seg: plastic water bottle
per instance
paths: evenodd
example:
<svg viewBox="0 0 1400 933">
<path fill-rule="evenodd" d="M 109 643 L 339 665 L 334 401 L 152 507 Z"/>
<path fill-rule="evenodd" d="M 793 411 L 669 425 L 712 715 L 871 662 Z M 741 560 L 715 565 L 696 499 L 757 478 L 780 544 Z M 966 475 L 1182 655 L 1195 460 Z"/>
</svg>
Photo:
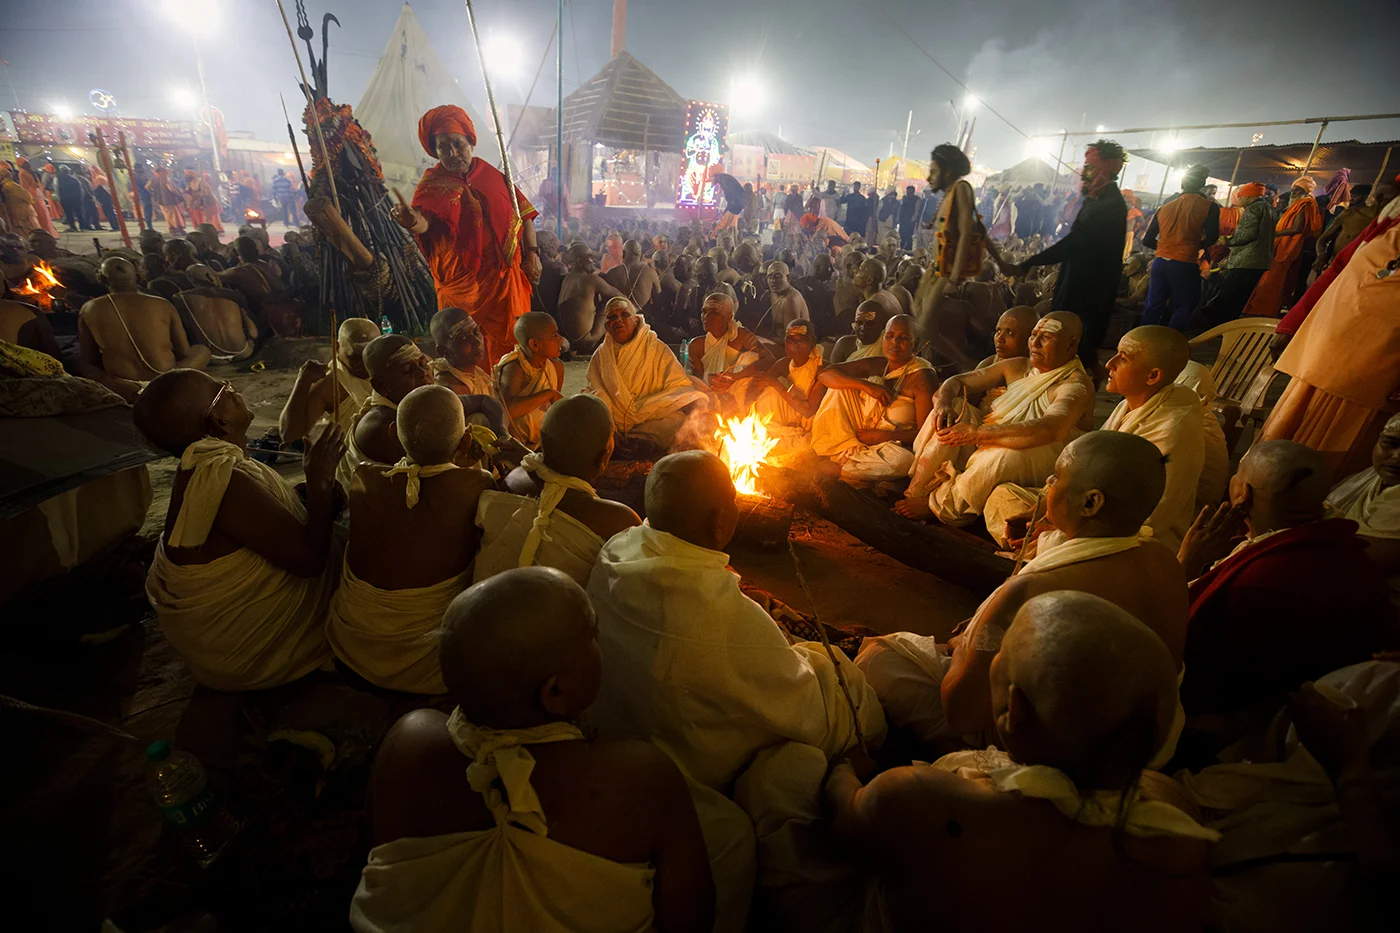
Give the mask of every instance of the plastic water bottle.
<svg viewBox="0 0 1400 933">
<path fill-rule="evenodd" d="M 680 344 L 679 351 L 679 357 L 682 368 L 685 372 L 689 373 L 689 354 L 688 349 L 689 345 L 689 341 L 683 339 Z"/>
<path fill-rule="evenodd" d="M 178 828 L 183 843 L 202 867 L 210 865 L 232 839 L 239 827 L 208 783 L 206 773 L 198 758 L 188 752 L 172 751 L 167 740 L 158 740 L 147 748 L 147 785 L 155 801 L 170 822 Z"/>
<path fill-rule="evenodd" d="M 394 328 L 387 314 L 382 314 L 379 324 L 381 335 L 389 335 L 394 333 Z"/>
</svg>

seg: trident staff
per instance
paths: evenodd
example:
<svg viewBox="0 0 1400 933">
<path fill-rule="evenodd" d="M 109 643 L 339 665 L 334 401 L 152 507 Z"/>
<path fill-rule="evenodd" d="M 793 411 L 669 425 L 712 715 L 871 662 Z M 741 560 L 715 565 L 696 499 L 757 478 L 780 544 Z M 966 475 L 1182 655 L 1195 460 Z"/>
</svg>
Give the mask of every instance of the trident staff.
<svg viewBox="0 0 1400 933">
<path fill-rule="evenodd" d="M 501 121 L 495 100 L 483 48 L 481 43 L 471 0 L 464 0 L 479 63 L 481 68 L 487 99 L 500 152 L 502 169 L 505 176 L 507 191 L 515 193 L 515 186 Z M 522 222 L 518 199 L 512 195 L 510 199 L 513 209 L 512 221 L 505 244 L 505 260 L 508 265 L 513 259 Z"/>
</svg>

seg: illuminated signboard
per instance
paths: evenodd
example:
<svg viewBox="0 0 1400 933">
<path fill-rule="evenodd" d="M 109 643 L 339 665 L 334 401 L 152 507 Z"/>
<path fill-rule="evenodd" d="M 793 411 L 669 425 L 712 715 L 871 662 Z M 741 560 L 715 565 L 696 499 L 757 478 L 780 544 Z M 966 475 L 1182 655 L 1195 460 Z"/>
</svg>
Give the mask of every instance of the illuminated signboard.
<svg viewBox="0 0 1400 933">
<path fill-rule="evenodd" d="M 713 173 L 722 170 L 722 154 L 726 147 L 728 119 L 728 109 L 725 105 L 691 100 L 687 112 L 682 173 L 678 183 L 677 207 L 712 206 L 717 203 L 719 192 L 714 184 L 709 180 Z"/>
</svg>

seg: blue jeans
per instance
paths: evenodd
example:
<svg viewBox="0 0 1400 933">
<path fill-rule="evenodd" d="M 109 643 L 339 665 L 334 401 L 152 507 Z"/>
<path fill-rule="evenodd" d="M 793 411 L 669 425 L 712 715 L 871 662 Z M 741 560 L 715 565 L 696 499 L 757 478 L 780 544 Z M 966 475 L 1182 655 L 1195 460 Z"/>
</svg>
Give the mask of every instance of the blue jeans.
<svg viewBox="0 0 1400 933">
<path fill-rule="evenodd" d="M 1142 319 L 1142 325 L 1154 325 L 1163 323 L 1162 319 L 1169 303 L 1172 311 L 1168 326 L 1181 332 L 1185 332 L 1199 303 L 1202 284 L 1199 266 L 1195 263 L 1159 258 L 1154 259 L 1150 269 L 1149 286 Z"/>
</svg>

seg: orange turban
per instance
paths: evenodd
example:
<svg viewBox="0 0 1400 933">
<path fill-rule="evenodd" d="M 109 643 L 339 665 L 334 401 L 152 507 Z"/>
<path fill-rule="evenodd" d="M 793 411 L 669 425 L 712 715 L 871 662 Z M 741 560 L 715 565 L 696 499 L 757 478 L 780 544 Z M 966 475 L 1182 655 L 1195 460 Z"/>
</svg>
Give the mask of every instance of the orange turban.
<svg viewBox="0 0 1400 933">
<path fill-rule="evenodd" d="M 437 157 L 433 139 L 438 135 L 448 133 L 458 133 L 466 137 L 474 147 L 477 142 L 477 136 L 473 122 L 464 109 L 456 105 L 442 105 L 429 110 L 420 119 L 418 125 L 418 137 L 421 144 L 430 156 Z"/>
<path fill-rule="evenodd" d="M 1292 187 L 1297 188 L 1301 188 L 1311 195 L 1315 190 L 1317 186 L 1317 182 L 1312 178 L 1308 176 L 1302 176 L 1293 182 Z"/>
<path fill-rule="evenodd" d="M 1257 182 L 1244 185 L 1237 188 L 1234 194 L 1234 202 L 1239 203 L 1246 199 L 1266 196 L 1267 190 L 1263 184 Z"/>
</svg>

